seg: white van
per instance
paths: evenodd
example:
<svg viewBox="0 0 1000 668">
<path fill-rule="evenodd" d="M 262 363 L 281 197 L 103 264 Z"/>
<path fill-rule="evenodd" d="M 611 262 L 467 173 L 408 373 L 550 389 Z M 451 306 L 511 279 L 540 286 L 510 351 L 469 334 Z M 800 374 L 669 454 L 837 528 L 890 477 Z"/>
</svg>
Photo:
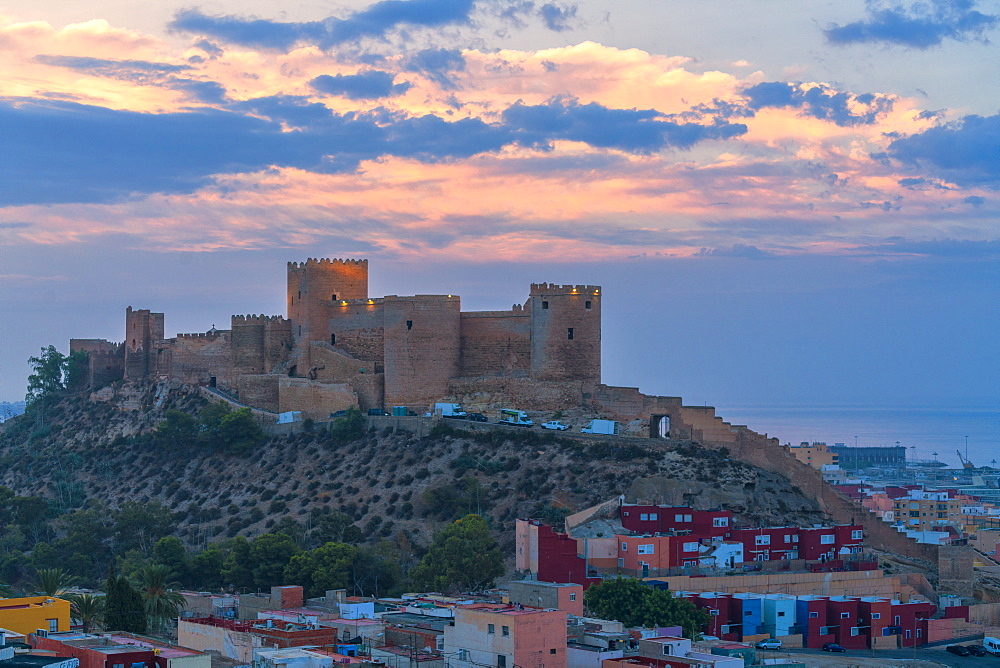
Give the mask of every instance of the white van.
<svg viewBox="0 0 1000 668">
<path fill-rule="evenodd" d="M 985 649 L 991 653 L 995 655 L 1000 655 L 1000 639 L 993 637 L 985 636 L 982 644 Z"/>
</svg>

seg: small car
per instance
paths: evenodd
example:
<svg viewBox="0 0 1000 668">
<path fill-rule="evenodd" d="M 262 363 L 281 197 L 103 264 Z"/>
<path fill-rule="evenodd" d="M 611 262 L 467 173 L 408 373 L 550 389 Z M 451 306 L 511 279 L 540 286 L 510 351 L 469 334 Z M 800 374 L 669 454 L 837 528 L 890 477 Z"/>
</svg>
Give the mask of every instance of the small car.
<svg viewBox="0 0 1000 668">
<path fill-rule="evenodd" d="M 987 652 L 986 648 L 980 645 L 967 645 L 966 648 L 970 653 L 971 655 L 979 657 L 983 656 L 987 656 L 988 652 Z"/>
<path fill-rule="evenodd" d="M 842 646 L 836 643 L 828 642 L 821 647 L 822 651 L 831 652 L 846 652 L 846 649 Z"/>
<path fill-rule="evenodd" d="M 946 651 L 956 655 L 964 657 L 971 656 L 972 652 L 964 646 L 960 645 L 951 645 L 946 647 Z"/>
<path fill-rule="evenodd" d="M 391 415 L 383 409 L 371 408 L 367 410 L 369 416 L 386 416 Z"/>
<path fill-rule="evenodd" d="M 760 649 L 771 650 L 776 650 L 781 649 L 782 645 L 781 641 L 776 639 L 766 639 L 757 643 L 756 647 Z"/>
<path fill-rule="evenodd" d="M 541 426 L 544 429 L 548 429 L 562 431 L 568 430 L 569 426 L 562 423 L 556 420 L 553 420 L 548 422 L 542 423 Z"/>
<path fill-rule="evenodd" d="M 488 418 L 484 415 L 479 413 L 468 413 L 468 420 L 478 422 L 488 422 Z"/>
</svg>

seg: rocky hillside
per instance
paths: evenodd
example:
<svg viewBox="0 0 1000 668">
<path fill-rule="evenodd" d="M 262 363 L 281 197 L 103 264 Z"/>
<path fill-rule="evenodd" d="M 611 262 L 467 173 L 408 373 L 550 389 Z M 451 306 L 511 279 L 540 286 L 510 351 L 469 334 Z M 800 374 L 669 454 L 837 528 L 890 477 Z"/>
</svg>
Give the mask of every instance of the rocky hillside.
<svg viewBox="0 0 1000 668">
<path fill-rule="evenodd" d="M 100 500 L 115 508 L 126 501 L 159 502 L 176 512 L 177 535 L 190 546 L 199 547 L 228 536 L 261 534 L 287 516 L 306 526 L 326 511 L 338 510 L 352 517 L 371 539 L 404 532 L 422 544 L 443 524 L 470 511 L 488 516 L 504 548 L 512 547 L 515 518 L 529 516 L 546 518 L 558 525 L 563 516 L 626 492 L 633 498 L 705 508 L 728 507 L 742 524 L 813 523 L 824 519 L 814 502 L 780 476 L 729 459 L 724 451 L 706 449 L 694 442 L 586 441 L 530 430 L 464 431 L 459 423 L 443 422 L 425 437 L 366 428 L 355 441 L 344 442 L 319 429 L 291 436 L 268 438 L 247 454 L 227 454 L 204 444 L 168 443 L 149 437 L 170 409 L 197 415 L 206 402 L 193 388 L 161 385 L 121 386 L 100 395 L 68 396 L 49 406 L 41 418 L 30 413 L 0 426 L 0 482 L 19 494 L 45 496 L 64 512 Z"/>
</svg>

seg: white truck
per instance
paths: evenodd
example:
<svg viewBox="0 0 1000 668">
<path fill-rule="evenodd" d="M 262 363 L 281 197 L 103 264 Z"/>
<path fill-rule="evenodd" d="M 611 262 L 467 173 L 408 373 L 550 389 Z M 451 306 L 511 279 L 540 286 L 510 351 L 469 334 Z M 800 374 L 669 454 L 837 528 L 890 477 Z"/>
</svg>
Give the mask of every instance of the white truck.
<svg viewBox="0 0 1000 668">
<path fill-rule="evenodd" d="M 513 409 L 501 409 L 499 423 L 511 425 L 515 426 L 530 427 L 534 426 L 534 422 L 530 419 L 524 411 Z"/>
<path fill-rule="evenodd" d="M 454 419 L 466 419 L 467 413 L 463 411 L 461 405 L 457 403 L 435 403 L 434 408 L 435 412 L 440 411 L 442 417 Z"/>
<path fill-rule="evenodd" d="M 618 422 L 612 420 L 594 419 L 590 421 L 589 425 L 581 429 L 582 433 L 613 435 L 619 434 L 619 426 Z"/>
<path fill-rule="evenodd" d="M 985 649 L 989 652 L 995 655 L 1000 655 L 1000 638 L 986 636 L 983 640 L 982 644 Z"/>
</svg>

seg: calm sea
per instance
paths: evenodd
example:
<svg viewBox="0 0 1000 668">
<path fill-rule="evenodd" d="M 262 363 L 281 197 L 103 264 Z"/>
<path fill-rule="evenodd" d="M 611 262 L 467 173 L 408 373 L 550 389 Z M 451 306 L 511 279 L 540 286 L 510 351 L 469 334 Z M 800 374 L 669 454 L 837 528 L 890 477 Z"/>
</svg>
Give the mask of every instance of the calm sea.
<svg viewBox="0 0 1000 668">
<path fill-rule="evenodd" d="M 776 407 L 718 407 L 716 413 L 732 424 L 744 424 L 754 430 L 797 445 L 804 440 L 865 446 L 904 445 L 916 459 L 933 460 L 935 451 L 938 459 L 952 466 L 959 466 L 958 450 L 966 455 L 966 437 L 968 437 L 968 457 L 976 465 L 989 465 L 995 460 L 1000 467 L 1000 409 L 971 409 L 959 410 L 846 407 L 780 406 Z"/>
</svg>

